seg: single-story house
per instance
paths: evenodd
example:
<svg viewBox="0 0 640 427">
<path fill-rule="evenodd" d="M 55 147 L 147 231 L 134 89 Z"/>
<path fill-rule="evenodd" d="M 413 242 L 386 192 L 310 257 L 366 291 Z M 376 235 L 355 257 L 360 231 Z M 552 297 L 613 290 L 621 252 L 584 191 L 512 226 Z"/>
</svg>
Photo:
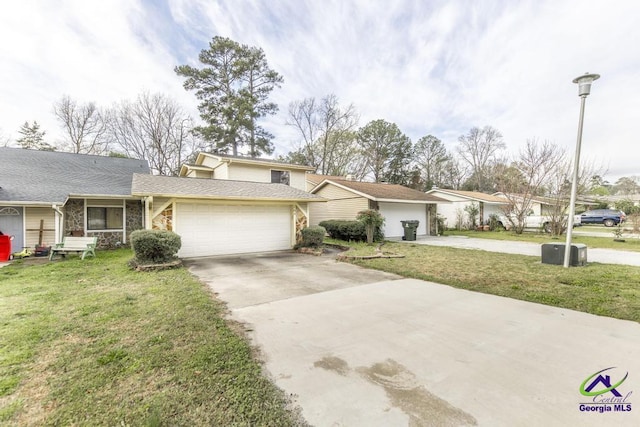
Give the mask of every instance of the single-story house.
<svg viewBox="0 0 640 427">
<path fill-rule="evenodd" d="M 601 201 L 607 202 L 611 208 L 615 208 L 617 203 L 623 202 L 630 201 L 636 206 L 640 206 L 640 194 L 629 194 L 625 195 L 611 195 L 595 197 L 591 196 L 590 205 L 597 205 Z M 585 199 L 583 196 L 583 200 Z"/>
<path fill-rule="evenodd" d="M 284 183 L 256 182 L 206 178 L 153 176 L 144 174 L 135 174 L 133 178 L 132 195 L 143 199 L 147 229 L 167 229 L 181 235 L 182 245 L 178 255 L 182 257 L 192 257 L 292 249 L 299 237 L 301 230 L 309 224 L 310 206 L 326 201 L 320 197 Z M 271 165 L 265 164 L 267 172 Z"/>
<path fill-rule="evenodd" d="M 448 228 L 455 228 L 460 220 L 466 223 L 468 215 L 464 209 L 474 203 L 478 204 L 479 209 L 479 224 L 486 224 L 490 215 L 494 214 L 499 215 L 504 215 L 503 208 L 508 206 L 508 201 L 496 195 L 491 195 L 479 192 L 434 188 L 425 193 L 450 201 L 450 204 L 439 206 L 438 213 L 444 217 L 445 226 Z"/>
<path fill-rule="evenodd" d="M 2 147 L 0 151 L 0 232 L 14 236 L 12 246 L 14 251 L 19 251 L 22 247 L 47 246 L 60 242 L 65 235 L 75 235 L 98 236 L 98 247 L 108 247 L 127 242 L 132 231 L 143 228 L 143 198 L 130 195 L 133 173 L 150 174 L 148 163 L 142 160 Z"/>
<path fill-rule="evenodd" d="M 550 214 L 553 206 L 557 203 L 552 199 L 539 196 L 526 196 L 529 204 L 529 210 L 526 215 L 535 216 L 542 216 Z M 492 194 L 507 201 L 507 203 L 513 203 L 517 205 L 522 205 L 525 199 L 522 195 L 516 194 L 506 194 L 502 192 L 497 192 Z"/>
<path fill-rule="evenodd" d="M 333 178 L 324 180 L 312 189 L 311 193 L 328 200 L 323 204 L 312 204 L 311 209 L 311 225 L 318 225 L 321 221 L 333 219 L 344 220 L 355 220 L 358 212 L 368 209 L 377 209 L 385 219 L 384 228 L 385 237 L 400 237 L 404 235 L 404 230 L 401 221 L 408 220 L 420 220 L 417 235 L 429 235 L 436 234 L 436 219 L 437 205 L 448 202 L 444 199 L 427 194 L 423 192 L 399 185 L 383 183 L 372 183 Z"/>
<path fill-rule="evenodd" d="M 529 202 L 529 210 L 527 214 L 531 216 L 551 216 L 553 215 L 558 204 L 557 200 L 553 198 L 541 196 L 529 196 L 527 198 Z M 505 199 L 510 202 L 523 204 L 524 198 L 522 195 L 514 194 L 509 194 L 508 197 L 505 193 L 497 192 L 492 195 Z M 576 205 L 581 205 L 587 209 L 591 206 L 597 205 L 598 203 L 587 200 L 583 197 L 581 197 L 576 201 Z"/>
<path fill-rule="evenodd" d="M 200 152 L 194 164 L 186 164 L 181 167 L 179 176 L 193 178 L 204 178 L 222 180 L 231 180 L 270 183 L 281 183 L 305 191 L 306 187 L 306 172 L 313 171 L 313 167 L 302 165 L 291 164 L 270 159 L 263 159 L 238 156 L 222 155 Z"/>
</svg>

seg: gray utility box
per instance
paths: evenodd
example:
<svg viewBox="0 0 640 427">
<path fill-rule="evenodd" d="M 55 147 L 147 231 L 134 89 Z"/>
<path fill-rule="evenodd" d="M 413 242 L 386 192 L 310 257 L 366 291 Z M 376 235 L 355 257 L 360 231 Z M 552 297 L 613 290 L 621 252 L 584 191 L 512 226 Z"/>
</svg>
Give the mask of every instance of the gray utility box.
<svg viewBox="0 0 640 427">
<path fill-rule="evenodd" d="M 404 231 L 404 235 L 401 239 L 408 241 L 415 241 L 417 236 L 417 229 L 419 225 L 419 220 L 405 220 L 401 221 Z"/>
<path fill-rule="evenodd" d="M 542 263 L 546 264 L 563 265 L 564 263 L 565 244 L 547 243 L 549 244 L 542 244 Z M 584 244 L 572 244 L 570 252 L 570 266 L 585 266 L 587 262 L 587 246 Z"/>
</svg>

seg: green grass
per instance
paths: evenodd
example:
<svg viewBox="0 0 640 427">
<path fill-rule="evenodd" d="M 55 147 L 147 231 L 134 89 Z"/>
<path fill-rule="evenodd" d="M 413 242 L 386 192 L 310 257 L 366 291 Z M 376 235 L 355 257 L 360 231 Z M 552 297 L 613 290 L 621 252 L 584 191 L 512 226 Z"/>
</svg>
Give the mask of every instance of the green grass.
<svg viewBox="0 0 640 427">
<path fill-rule="evenodd" d="M 466 236 L 476 238 L 530 242 L 539 243 L 539 244 L 556 241 L 561 242 L 565 242 L 566 236 L 563 235 L 558 238 L 552 238 L 549 234 L 537 232 L 525 232 L 519 235 L 509 231 L 482 232 L 474 231 L 465 231 L 449 230 L 445 232 L 445 236 Z M 640 252 L 640 238 L 627 238 L 625 242 L 613 242 L 614 237 L 611 233 L 611 238 L 605 237 L 594 237 L 572 234 L 572 242 L 585 244 L 591 248 L 601 248 Z"/>
<path fill-rule="evenodd" d="M 565 269 L 561 266 L 541 264 L 539 257 L 507 254 L 483 251 L 403 243 L 387 242 L 383 247 L 385 251 L 403 254 L 406 258 L 360 260 L 350 261 L 356 264 L 397 274 L 402 276 L 421 279 L 479 292 L 566 308 L 604 316 L 635 321 L 640 321 L 640 267 L 592 263 L 587 266 Z M 361 244 L 355 244 L 362 253 L 366 247 Z"/>
<path fill-rule="evenodd" d="M 381 245 L 378 241 L 371 244 L 364 242 L 349 242 L 348 244 L 343 241 L 335 239 L 329 238 L 325 238 L 324 241 L 325 244 L 330 244 L 340 246 L 348 247 L 349 249 L 348 253 L 345 253 L 351 256 L 369 256 L 376 255 L 379 253 L 375 250 Z M 382 252 L 385 253 L 389 252 L 386 245 L 383 245 L 381 248 Z"/>
<path fill-rule="evenodd" d="M 214 298 L 204 285 L 197 281 L 184 269 L 145 273 L 128 270 L 127 261 L 133 256 L 129 250 L 99 252 L 97 257 L 82 261 L 75 258 L 53 263 L 17 262 L 0 270 L 0 425 L 177 425 L 263 425 L 284 426 L 298 423 L 298 417 L 287 409 L 288 399 L 264 375 L 246 340 L 236 332 L 241 328 L 224 319 L 225 307 Z"/>
</svg>

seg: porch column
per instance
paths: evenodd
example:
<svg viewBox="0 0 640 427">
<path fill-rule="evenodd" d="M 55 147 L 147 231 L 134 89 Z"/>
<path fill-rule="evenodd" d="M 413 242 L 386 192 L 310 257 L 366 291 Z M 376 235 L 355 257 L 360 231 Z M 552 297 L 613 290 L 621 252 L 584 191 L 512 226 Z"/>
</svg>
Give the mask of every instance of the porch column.
<svg viewBox="0 0 640 427">
<path fill-rule="evenodd" d="M 145 229 L 149 230 L 152 229 L 152 221 L 150 209 L 153 201 L 153 197 L 151 196 L 147 196 L 144 200 L 144 225 Z"/>
</svg>

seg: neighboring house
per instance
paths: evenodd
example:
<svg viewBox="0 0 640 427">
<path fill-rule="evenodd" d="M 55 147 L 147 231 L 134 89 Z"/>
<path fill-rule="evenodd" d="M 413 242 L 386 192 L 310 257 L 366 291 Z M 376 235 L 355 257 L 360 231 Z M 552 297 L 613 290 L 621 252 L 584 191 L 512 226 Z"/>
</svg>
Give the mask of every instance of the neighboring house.
<svg viewBox="0 0 640 427">
<path fill-rule="evenodd" d="M 305 174 L 309 171 L 314 171 L 313 167 L 285 163 L 272 160 L 237 156 L 218 155 L 207 153 L 199 153 L 194 164 L 185 164 L 180 168 L 180 177 L 217 179 L 269 183 L 282 183 L 303 191 L 307 190 Z"/>
<path fill-rule="evenodd" d="M 529 209 L 528 216 L 550 216 L 554 215 L 556 206 L 558 203 L 557 199 L 540 196 L 534 196 L 532 197 L 528 197 L 529 201 Z M 590 206 L 595 206 L 599 203 L 589 201 L 584 198 L 576 199 L 576 205 L 584 206 L 584 209 L 589 209 Z M 508 198 L 513 202 L 518 203 L 518 202 L 522 203 L 524 199 L 523 197 L 517 194 L 511 194 Z M 499 192 L 492 194 L 509 202 L 505 193 Z"/>
<path fill-rule="evenodd" d="M 468 216 L 465 209 L 473 203 L 477 204 L 479 208 L 479 224 L 486 224 L 491 214 L 503 215 L 503 208 L 508 206 L 508 202 L 503 198 L 479 192 L 434 188 L 426 193 L 450 201 L 451 204 L 439 206 L 438 213 L 445 218 L 445 224 L 447 228 L 455 228 L 459 220 Z"/>
<path fill-rule="evenodd" d="M 437 205 L 448 201 L 400 185 L 381 183 L 370 183 L 334 178 L 321 180 L 310 192 L 328 200 L 325 204 L 315 204 L 311 206 L 311 225 L 318 225 L 321 221 L 333 219 L 355 220 L 358 212 L 368 209 L 378 210 L 385 219 L 384 228 L 385 237 L 400 237 L 404 235 L 404 230 L 400 221 L 407 220 L 420 220 L 417 235 L 428 235 L 436 233 L 435 225 Z"/>
<path fill-rule="evenodd" d="M 306 190 L 310 192 L 314 188 L 321 183 L 326 179 L 332 180 L 336 180 L 340 181 L 345 180 L 354 181 L 348 176 L 342 176 L 326 175 L 311 173 L 306 173 Z"/>
<path fill-rule="evenodd" d="M 529 204 L 529 209 L 528 216 L 542 216 L 551 214 L 552 208 L 555 204 L 553 199 L 536 196 L 528 196 Z M 517 194 L 509 194 L 508 197 L 505 193 L 497 192 L 492 195 L 507 201 L 507 203 L 516 202 L 513 204 L 522 205 L 525 198 Z"/>
<path fill-rule="evenodd" d="M 131 196 L 131 181 L 134 173 L 150 174 L 147 161 L 130 159 L 68 153 L 30 150 L 19 148 L 0 148 L 0 231 L 15 236 L 12 245 L 14 251 L 18 251 L 23 247 L 33 247 L 38 244 L 51 245 L 61 241 L 63 237 L 70 234 L 92 236 L 97 236 L 100 248 L 127 242 L 132 231 L 143 228 L 142 198 Z"/>
<path fill-rule="evenodd" d="M 192 257 L 292 249 L 299 237 L 301 230 L 309 224 L 310 205 L 317 205 L 326 200 L 293 186 L 280 183 L 239 181 L 228 179 L 198 179 L 183 177 L 172 177 L 137 174 L 133 177 L 132 194 L 145 199 L 146 229 L 170 229 L 181 236 L 182 246 L 178 254 L 182 257 Z M 244 166 L 248 164 L 234 161 L 214 168 L 216 176 L 223 167 L 232 177 L 237 164 Z M 252 161 L 247 168 L 258 169 L 261 164 L 264 171 L 272 171 L 273 162 Z M 247 176 L 259 176 L 259 170 L 252 170 Z M 299 171 L 283 167 L 282 170 Z"/>
</svg>

